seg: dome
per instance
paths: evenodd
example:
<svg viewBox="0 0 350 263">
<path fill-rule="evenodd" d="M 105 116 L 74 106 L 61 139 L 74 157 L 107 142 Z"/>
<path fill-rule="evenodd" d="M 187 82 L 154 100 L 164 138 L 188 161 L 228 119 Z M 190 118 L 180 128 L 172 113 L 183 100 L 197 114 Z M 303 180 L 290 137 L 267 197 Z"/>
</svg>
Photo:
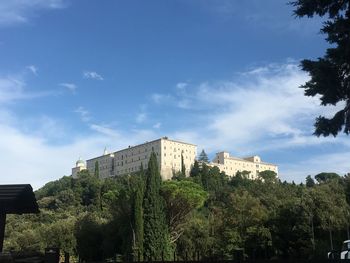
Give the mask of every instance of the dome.
<svg viewBox="0 0 350 263">
<path fill-rule="evenodd" d="M 76 163 L 76 167 L 78 167 L 85 166 L 85 162 L 80 158 L 79 159 Z"/>
</svg>

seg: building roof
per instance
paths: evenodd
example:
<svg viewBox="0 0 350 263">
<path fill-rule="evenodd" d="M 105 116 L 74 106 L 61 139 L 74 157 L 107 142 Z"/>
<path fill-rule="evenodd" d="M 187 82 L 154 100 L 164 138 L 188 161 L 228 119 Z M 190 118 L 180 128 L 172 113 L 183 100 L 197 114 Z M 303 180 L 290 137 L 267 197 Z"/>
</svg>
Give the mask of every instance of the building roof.
<svg viewBox="0 0 350 263">
<path fill-rule="evenodd" d="M 158 141 L 165 140 L 178 143 L 185 144 L 189 145 L 194 146 L 196 147 L 197 145 L 185 142 L 183 142 L 175 140 L 170 139 L 167 137 L 161 137 L 161 138 L 150 141 L 147 141 L 143 143 L 136 145 L 132 146 L 128 146 L 128 147 L 114 152 L 114 154 L 118 154 L 119 153 L 127 150 L 131 150 L 138 147 L 153 143 Z M 87 161 L 91 161 L 95 159 L 98 159 L 105 156 L 109 156 L 112 154 L 103 154 L 103 155 L 92 158 L 87 160 Z"/>
<path fill-rule="evenodd" d="M 5 214 L 12 214 L 33 213 L 39 213 L 38 205 L 32 188 L 30 184 L 18 184 L 14 185 L 0 185 L 0 213 Z"/>
</svg>

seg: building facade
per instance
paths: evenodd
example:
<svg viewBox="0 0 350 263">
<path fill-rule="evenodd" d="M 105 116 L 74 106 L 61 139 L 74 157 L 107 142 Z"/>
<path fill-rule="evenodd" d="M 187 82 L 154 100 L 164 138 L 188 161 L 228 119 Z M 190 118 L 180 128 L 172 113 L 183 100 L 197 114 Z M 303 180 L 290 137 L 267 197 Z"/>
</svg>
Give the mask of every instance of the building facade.
<svg viewBox="0 0 350 263">
<path fill-rule="evenodd" d="M 208 165 L 213 166 L 217 166 L 220 170 L 224 172 L 229 176 L 235 176 L 237 172 L 241 172 L 245 171 L 249 172 L 248 179 L 257 179 L 260 172 L 268 170 L 268 171 L 272 171 L 278 174 L 278 166 L 270 163 L 262 162 L 260 156 L 255 156 L 244 158 L 231 157 L 228 152 L 218 152 L 212 162 Z"/>
<path fill-rule="evenodd" d="M 147 169 L 149 158 L 153 151 L 156 155 L 161 174 L 164 180 L 167 180 L 172 178 L 174 172 L 181 171 L 182 159 L 183 158 L 186 171 L 185 172 L 188 177 L 196 157 L 197 149 L 196 145 L 168 139 L 167 136 L 159 139 L 135 146 L 129 146 L 128 148 L 112 153 L 105 151 L 103 155 L 98 157 L 87 160 L 86 167 L 92 175 L 95 170 L 95 166 L 98 165 L 99 173 L 100 178 L 104 178 L 131 173 L 139 171 L 142 163 L 144 169 Z"/>
<path fill-rule="evenodd" d="M 128 174 L 140 171 L 141 165 L 146 169 L 148 164 L 149 159 L 152 152 L 156 154 L 157 160 L 162 178 L 165 180 L 171 179 L 174 173 L 181 171 L 182 163 L 182 157 L 184 162 L 186 176 L 189 176 L 191 170 L 196 158 L 197 152 L 197 146 L 193 144 L 172 140 L 165 137 L 159 139 L 134 146 L 130 146 L 125 149 L 110 153 L 105 150 L 103 155 L 87 160 L 86 164 L 80 159 L 77 161 L 76 166 L 72 170 L 72 176 L 76 177 L 78 172 L 87 169 L 91 175 L 95 173 L 96 166 L 98 167 L 99 177 L 104 178 Z M 237 172 L 249 171 L 248 179 L 256 179 L 261 171 L 269 170 L 278 173 L 278 168 L 276 165 L 262 162 L 259 156 L 255 156 L 244 158 L 231 157 L 228 152 L 218 152 L 209 166 L 215 166 L 225 173 L 229 176 L 235 176 Z"/>
</svg>

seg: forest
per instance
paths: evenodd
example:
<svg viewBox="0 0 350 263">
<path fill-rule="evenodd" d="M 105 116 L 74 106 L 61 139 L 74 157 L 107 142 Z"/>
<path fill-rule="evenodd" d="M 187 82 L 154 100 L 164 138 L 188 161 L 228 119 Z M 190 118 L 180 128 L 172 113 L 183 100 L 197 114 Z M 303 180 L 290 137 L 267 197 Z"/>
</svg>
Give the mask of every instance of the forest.
<svg viewBox="0 0 350 263">
<path fill-rule="evenodd" d="M 93 175 L 83 170 L 76 179 L 69 176 L 50 182 L 35 192 L 40 209 L 40 214 L 24 215 L 9 215 L 7 219 L 4 248 L 5 251 L 42 251 L 47 247 L 58 247 L 76 259 L 94 261 L 113 259 L 122 260 L 172 260 L 175 254 L 176 259 L 202 259 L 214 257 L 230 260 L 237 251 L 243 251 L 245 258 L 324 258 L 331 249 L 339 249 L 343 240 L 349 239 L 350 175 L 341 176 L 335 173 L 322 173 L 306 177 L 305 183 L 283 182 L 272 171 L 261 171 L 257 180 L 247 179 L 247 171 L 238 172 L 235 177 L 228 177 L 216 167 L 210 167 L 204 162 L 195 162 L 188 178 L 183 171 L 175 173 L 172 180 L 162 181 L 159 172 L 156 156 L 152 154 L 147 167 L 136 173 L 102 180 L 98 178 L 98 169 Z"/>
</svg>

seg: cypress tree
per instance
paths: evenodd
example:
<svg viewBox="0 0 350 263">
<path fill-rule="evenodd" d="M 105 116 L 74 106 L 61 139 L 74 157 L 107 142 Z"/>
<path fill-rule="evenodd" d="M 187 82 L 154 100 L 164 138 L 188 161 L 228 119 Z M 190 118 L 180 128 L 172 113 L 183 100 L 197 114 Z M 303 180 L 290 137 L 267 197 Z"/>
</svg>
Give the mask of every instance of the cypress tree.
<svg viewBox="0 0 350 263">
<path fill-rule="evenodd" d="M 153 151 L 148 164 L 148 168 L 146 174 L 146 184 L 144 202 L 144 245 L 143 243 L 145 259 L 161 260 L 163 254 L 166 259 L 170 256 L 170 249 L 168 229 L 166 223 L 165 206 L 163 197 L 160 195 L 161 179 L 156 156 Z"/>
<path fill-rule="evenodd" d="M 136 188 L 134 194 L 134 210 L 133 208 L 134 216 L 134 230 L 135 232 L 133 248 L 134 255 L 134 259 L 136 259 L 139 261 L 143 261 L 143 251 L 144 231 L 143 208 L 143 204 L 142 206 L 144 195 L 144 172 L 142 162 L 139 175 L 136 184 Z"/>
<path fill-rule="evenodd" d="M 186 177 L 186 168 L 184 162 L 183 154 L 181 154 L 181 172 L 183 177 Z"/>
<path fill-rule="evenodd" d="M 95 165 L 94 176 L 98 178 L 99 178 L 99 165 L 97 160 L 95 163 Z"/>
<path fill-rule="evenodd" d="M 200 175 L 200 169 L 199 164 L 197 160 L 195 160 L 193 167 L 191 170 L 190 176 L 192 177 L 196 177 Z"/>
</svg>

